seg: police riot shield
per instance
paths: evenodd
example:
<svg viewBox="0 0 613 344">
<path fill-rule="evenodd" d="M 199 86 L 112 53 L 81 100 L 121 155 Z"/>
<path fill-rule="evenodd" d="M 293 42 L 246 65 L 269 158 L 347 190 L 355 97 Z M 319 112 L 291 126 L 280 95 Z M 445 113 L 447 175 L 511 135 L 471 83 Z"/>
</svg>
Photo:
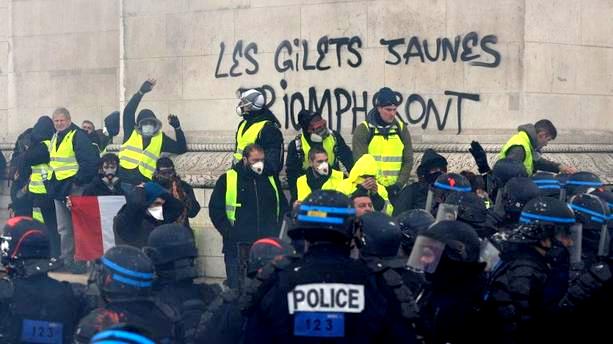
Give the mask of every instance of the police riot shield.
<svg viewBox="0 0 613 344">
<path fill-rule="evenodd" d="M 480 246 L 480 261 L 486 263 L 485 271 L 488 272 L 492 271 L 495 266 L 497 265 L 500 260 L 500 251 L 492 244 L 490 240 L 486 238 L 486 239 L 481 240 Z"/>
<path fill-rule="evenodd" d="M 599 257 L 607 257 L 609 256 L 610 244 L 609 227 L 607 223 L 603 224 L 601 231 L 598 249 L 598 253 L 597 253 Z"/>
<path fill-rule="evenodd" d="M 576 223 L 571 226 L 570 231 L 570 239 L 572 240 L 572 244 L 569 248 L 570 256 L 570 261 L 571 265 L 581 264 L 582 244 L 582 223 Z"/>
<path fill-rule="evenodd" d="M 407 267 L 413 271 L 420 272 L 434 273 L 437 267 L 446 245 L 441 241 L 421 235 L 417 237 L 417 238 L 410 255 L 407 265 Z"/>
<path fill-rule="evenodd" d="M 428 189 L 427 197 L 424 210 L 425 209 L 428 213 L 432 214 L 432 209 L 434 197 L 434 192 L 431 185 Z"/>
<path fill-rule="evenodd" d="M 458 205 L 446 203 L 440 203 L 438 206 L 437 213 L 435 221 L 436 223 L 447 220 L 454 221 L 457 219 L 458 211 Z"/>
</svg>

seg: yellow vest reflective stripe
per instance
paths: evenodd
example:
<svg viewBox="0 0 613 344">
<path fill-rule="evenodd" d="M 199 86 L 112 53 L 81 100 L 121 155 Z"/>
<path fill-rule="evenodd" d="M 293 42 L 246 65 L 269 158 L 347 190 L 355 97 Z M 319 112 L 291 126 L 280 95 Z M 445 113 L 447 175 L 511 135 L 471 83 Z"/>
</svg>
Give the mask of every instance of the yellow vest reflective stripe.
<svg viewBox="0 0 613 344">
<path fill-rule="evenodd" d="M 130 170 L 138 168 L 140 173 L 147 178 L 151 179 L 155 171 L 157 162 L 161 154 L 163 138 L 163 134 L 159 132 L 151 138 L 149 145 L 143 151 L 143 136 L 134 129 L 130 137 L 126 142 L 122 144 L 119 154 L 120 164 L 122 168 Z"/>
<path fill-rule="evenodd" d="M 344 176 L 342 172 L 336 170 L 332 170 L 332 173 L 328 180 L 322 185 L 321 190 L 337 190 L 340 183 L 343 180 Z M 302 201 L 313 191 L 308 184 L 306 175 L 303 175 L 297 179 L 297 200 Z"/>
<path fill-rule="evenodd" d="M 32 218 L 44 224 L 45 222 L 40 208 L 38 207 L 33 207 L 32 214 Z"/>
<path fill-rule="evenodd" d="M 227 217 L 231 224 L 234 225 L 236 218 L 236 212 L 238 208 L 242 206 L 240 203 L 237 203 L 238 197 L 238 174 L 235 170 L 231 169 L 226 172 L 226 196 L 225 194 L 226 213 Z M 275 192 L 276 202 L 277 205 L 276 210 L 277 219 L 279 217 L 280 207 L 279 196 L 279 190 L 274 177 L 270 176 L 269 175 L 268 179 Z"/>
<path fill-rule="evenodd" d="M 395 184 L 398 178 L 402 165 L 403 160 L 404 144 L 400 137 L 400 132 L 403 128 L 403 124 L 399 122 L 399 126 L 390 130 L 387 139 L 379 133 L 377 128 L 365 121 L 363 122 L 373 134 L 372 138 L 368 146 L 368 153 L 374 157 L 381 174 L 377 177 L 377 181 L 384 186 L 389 186 Z"/>
<path fill-rule="evenodd" d="M 259 138 L 261 131 L 266 124 L 271 121 L 265 120 L 254 123 L 245 131 L 244 131 L 247 121 L 243 120 L 239 126 L 238 130 L 236 134 L 236 150 L 234 154 L 234 157 L 237 161 L 242 159 L 242 155 L 244 150 L 249 144 L 253 144 Z"/>
<path fill-rule="evenodd" d="M 50 161 L 49 165 L 55 175 L 57 180 L 63 180 L 76 175 L 79 169 L 73 145 L 73 138 L 77 130 L 72 130 L 66 134 L 58 148 L 57 141 L 57 132 L 53 137 L 50 144 L 51 145 L 50 152 Z"/>
<path fill-rule="evenodd" d="M 43 181 L 50 179 L 52 175 L 52 171 L 48 163 L 44 163 L 35 165 L 31 166 L 31 171 L 30 181 L 28 185 L 28 189 L 30 193 L 37 194 L 46 194 L 47 192 Z M 42 142 L 47 146 L 47 150 L 51 149 L 50 148 L 50 139 Z"/>
<path fill-rule="evenodd" d="M 512 146 L 516 146 L 518 145 L 524 147 L 525 157 L 523 163 L 528 175 L 532 175 L 534 170 L 533 153 L 533 148 L 529 137 L 527 133 L 523 131 L 521 131 L 510 138 L 508 142 L 504 145 L 499 155 L 499 158 L 502 159 L 506 158 L 508 151 Z"/>
<path fill-rule="evenodd" d="M 328 156 L 328 161 L 330 166 L 334 166 L 336 162 L 335 157 L 334 149 L 336 145 L 336 141 L 334 135 L 330 134 L 323 141 L 323 147 L 326 152 Z M 300 135 L 300 140 L 301 148 L 304 154 L 304 160 L 302 166 L 303 170 L 306 170 L 309 166 L 309 157 L 308 159 L 310 149 L 310 145 L 307 140 L 304 135 Z"/>
</svg>

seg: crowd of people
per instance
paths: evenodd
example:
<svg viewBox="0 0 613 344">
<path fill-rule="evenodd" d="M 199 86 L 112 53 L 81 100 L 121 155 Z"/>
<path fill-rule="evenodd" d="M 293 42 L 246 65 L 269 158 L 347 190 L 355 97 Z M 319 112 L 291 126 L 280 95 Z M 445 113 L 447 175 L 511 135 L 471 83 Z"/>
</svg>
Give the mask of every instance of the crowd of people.
<svg viewBox="0 0 613 344">
<path fill-rule="evenodd" d="M 96 130 L 91 120 L 75 126 L 67 109 L 58 107 L 50 117 L 44 116 L 18 138 L 10 165 L 11 193 L 13 217 L 5 225 L 2 238 L 2 262 L 7 274 L 0 282 L 0 343 L 288 343 L 352 342 L 359 343 L 520 343 L 582 340 L 603 335 L 611 302 L 611 240 L 613 192 L 597 175 L 543 159 L 540 150 L 557 137 L 556 127 L 547 119 L 524 125 L 503 145 L 496 164 L 491 168 L 484 148 L 474 140 L 469 151 L 475 162 L 475 171 L 449 171 L 446 158 L 432 149 L 426 149 L 416 169 L 417 181 L 411 181 L 414 157 L 409 129 L 395 113 L 399 102 L 394 91 L 384 86 L 377 94 L 375 105 L 353 134 L 351 149 L 339 132 L 332 131 L 320 113 L 303 110 L 299 115 L 300 134 L 285 147 L 280 125 L 260 92 L 254 89 L 241 91 L 236 113 L 240 116 L 232 165 L 216 182 L 208 205 L 209 217 L 222 238 L 226 280 L 223 285 L 198 283 L 197 250 L 189 220 L 201 211 L 191 186 L 180 178 L 169 155 L 187 152 L 186 140 L 177 117 L 169 114 L 167 123 L 175 129 L 175 140 L 161 132 L 162 123 L 150 109 L 135 113 L 143 96 L 154 89 L 156 80 L 146 80 L 123 110 L 106 116 L 103 129 Z M 75 196 L 125 196 L 126 202 L 114 218 L 115 245 L 93 263 L 76 260 L 70 197 Z M 53 280 L 47 273 L 62 270 L 74 273 L 89 273 L 87 286 Z M 119 131 L 122 116 L 123 140 L 118 156 L 105 150 Z M 285 192 L 279 176 L 285 165 L 289 193 Z"/>
</svg>

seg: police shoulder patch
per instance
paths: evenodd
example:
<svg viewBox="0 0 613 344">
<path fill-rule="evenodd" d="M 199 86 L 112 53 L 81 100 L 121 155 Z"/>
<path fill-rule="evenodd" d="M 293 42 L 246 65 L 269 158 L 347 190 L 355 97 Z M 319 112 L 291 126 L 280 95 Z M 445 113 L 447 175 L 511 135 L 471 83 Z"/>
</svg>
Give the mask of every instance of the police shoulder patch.
<svg viewBox="0 0 613 344">
<path fill-rule="evenodd" d="M 316 283 L 312 284 L 298 285 L 294 289 L 287 294 L 288 302 L 288 311 L 290 315 L 296 312 L 325 312 L 348 313 L 360 313 L 364 310 L 365 304 L 365 296 L 364 285 L 336 283 Z"/>
</svg>

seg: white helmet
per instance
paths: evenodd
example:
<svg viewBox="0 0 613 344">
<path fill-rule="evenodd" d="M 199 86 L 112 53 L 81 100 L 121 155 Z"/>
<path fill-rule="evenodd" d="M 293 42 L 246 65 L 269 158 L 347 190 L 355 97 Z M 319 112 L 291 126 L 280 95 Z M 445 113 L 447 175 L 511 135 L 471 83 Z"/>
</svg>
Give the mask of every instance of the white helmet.
<svg viewBox="0 0 613 344">
<path fill-rule="evenodd" d="M 249 89 L 238 93 L 239 103 L 236 109 L 237 115 L 242 116 L 253 110 L 260 110 L 264 107 L 265 103 L 265 98 L 263 94 L 259 91 L 255 89 Z"/>
</svg>

